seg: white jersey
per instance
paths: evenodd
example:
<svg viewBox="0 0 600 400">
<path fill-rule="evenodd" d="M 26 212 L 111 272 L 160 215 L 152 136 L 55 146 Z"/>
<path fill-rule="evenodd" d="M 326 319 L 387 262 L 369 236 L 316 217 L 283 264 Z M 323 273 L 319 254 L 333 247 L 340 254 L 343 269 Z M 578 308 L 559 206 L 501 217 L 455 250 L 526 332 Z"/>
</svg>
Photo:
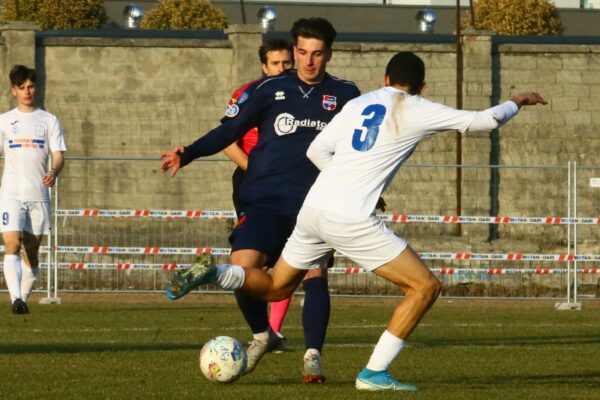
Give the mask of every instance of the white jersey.
<svg viewBox="0 0 600 400">
<path fill-rule="evenodd" d="M 16 108 L 0 116 L 0 153 L 4 154 L 4 167 L 0 189 L 0 199 L 11 199 L 23 201 L 49 201 L 49 192 L 47 187 L 43 184 L 42 179 L 47 171 L 49 154 L 56 151 L 66 151 L 66 148 L 61 127 L 57 117 L 41 109 L 37 109 L 30 113 L 22 112 Z"/>
<path fill-rule="evenodd" d="M 346 216 L 359 218 L 371 215 L 381 194 L 387 187 L 402 164 L 411 154 L 422 139 L 435 132 L 456 129 L 462 132 L 469 130 L 491 130 L 510 120 L 519 111 L 517 106 L 512 100 L 481 112 L 458 110 L 426 100 L 417 95 L 412 95 L 388 86 L 363 95 L 348 102 L 343 109 L 314 140 L 308 150 L 306 155 L 322 170 L 307 196 L 303 205 L 313 208 L 329 211 Z"/>
</svg>

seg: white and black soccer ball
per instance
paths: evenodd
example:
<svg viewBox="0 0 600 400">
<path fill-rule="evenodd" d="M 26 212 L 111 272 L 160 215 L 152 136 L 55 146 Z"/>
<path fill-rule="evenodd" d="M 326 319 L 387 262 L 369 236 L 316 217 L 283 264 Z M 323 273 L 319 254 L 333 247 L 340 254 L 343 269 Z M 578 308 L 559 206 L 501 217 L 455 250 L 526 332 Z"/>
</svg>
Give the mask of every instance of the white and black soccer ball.
<svg viewBox="0 0 600 400">
<path fill-rule="evenodd" d="M 244 374 L 247 364 L 247 354 L 243 345 L 240 341 L 232 337 L 226 336 L 219 336 L 209 340 L 202 348 L 199 355 L 199 360 L 200 368 L 204 376 L 209 380 L 214 382 L 227 383 L 235 381 Z"/>
</svg>

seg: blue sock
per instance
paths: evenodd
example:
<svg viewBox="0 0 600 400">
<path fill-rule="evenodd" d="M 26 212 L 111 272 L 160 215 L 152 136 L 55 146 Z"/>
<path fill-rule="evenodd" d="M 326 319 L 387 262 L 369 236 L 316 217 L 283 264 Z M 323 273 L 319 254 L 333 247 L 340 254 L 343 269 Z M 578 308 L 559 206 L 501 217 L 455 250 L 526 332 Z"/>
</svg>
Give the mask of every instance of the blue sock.
<svg viewBox="0 0 600 400">
<path fill-rule="evenodd" d="M 303 286 L 305 295 L 302 318 L 305 340 L 305 345 L 307 349 L 312 348 L 319 350 L 321 353 L 325 339 L 330 313 L 330 299 L 328 289 L 327 277 L 317 277 L 303 281 Z"/>
<path fill-rule="evenodd" d="M 234 291 L 238 306 L 253 333 L 258 333 L 265 332 L 269 327 L 269 322 L 267 308 L 267 303 L 256 299 L 253 297 L 239 290 Z"/>
</svg>

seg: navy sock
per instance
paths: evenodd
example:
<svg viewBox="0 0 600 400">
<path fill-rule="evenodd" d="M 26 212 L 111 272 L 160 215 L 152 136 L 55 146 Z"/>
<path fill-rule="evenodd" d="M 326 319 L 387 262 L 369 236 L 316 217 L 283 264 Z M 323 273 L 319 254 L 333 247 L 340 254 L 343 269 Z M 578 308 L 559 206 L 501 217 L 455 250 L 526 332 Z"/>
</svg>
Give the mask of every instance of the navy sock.
<svg viewBox="0 0 600 400">
<path fill-rule="evenodd" d="M 305 295 L 302 318 L 306 348 L 314 348 L 321 352 L 325 339 L 330 313 L 330 299 L 328 289 L 327 278 L 321 277 L 317 277 L 303 281 L 303 286 Z"/>
<path fill-rule="evenodd" d="M 264 332 L 269 328 L 269 324 L 267 307 L 267 303 L 256 299 L 253 297 L 239 290 L 234 291 L 238 306 L 250 328 L 254 334 Z"/>
</svg>

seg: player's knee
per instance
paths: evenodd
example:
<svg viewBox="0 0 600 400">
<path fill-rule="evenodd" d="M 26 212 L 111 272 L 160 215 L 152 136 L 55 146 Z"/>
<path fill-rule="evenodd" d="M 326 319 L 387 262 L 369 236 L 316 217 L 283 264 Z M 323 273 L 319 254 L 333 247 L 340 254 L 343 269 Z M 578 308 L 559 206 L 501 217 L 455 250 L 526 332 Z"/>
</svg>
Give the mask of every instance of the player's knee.
<svg viewBox="0 0 600 400">
<path fill-rule="evenodd" d="M 422 288 L 422 295 L 429 303 L 433 303 L 437 299 L 441 292 L 441 284 L 439 280 L 432 274 L 430 276 L 424 284 Z"/>
<path fill-rule="evenodd" d="M 441 291 L 441 285 L 438 279 L 432 274 L 426 279 L 421 281 L 416 285 L 412 287 L 410 293 L 414 296 L 418 298 L 421 303 L 425 305 L 429 305 L 433 304 L 439 295 Z"/>
<path fill-rule="evenodd" d="M 280 287 L 274 286 L 270 291 L 268 301 L 270 302 L 274 302 L 283 300 L 289 297 L 293 294 L 294 290 L 294 288 L 286 286 L 284 287 Z"/>
<path fill-rule="evenodd" d="M 21 242 L 19 241 L 12 241 L 8 242 L 8 240 L 5 244 L 5 254 L 16 255 L 20 254 L 21 248 Z"/>
</svg>

